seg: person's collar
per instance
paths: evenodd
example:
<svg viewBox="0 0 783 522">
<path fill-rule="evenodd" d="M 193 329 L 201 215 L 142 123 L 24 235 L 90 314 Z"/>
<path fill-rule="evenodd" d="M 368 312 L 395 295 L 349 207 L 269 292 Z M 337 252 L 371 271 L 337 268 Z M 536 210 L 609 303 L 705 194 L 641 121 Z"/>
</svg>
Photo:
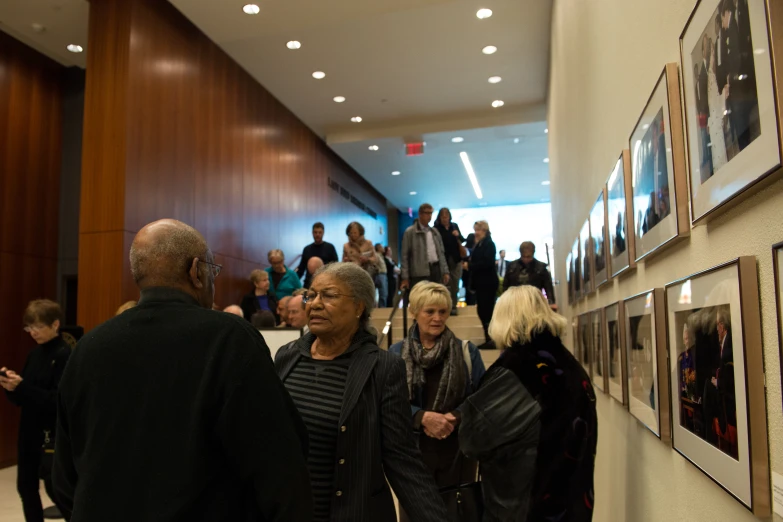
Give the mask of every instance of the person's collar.
<svg viewBox="0 0 783 522">
<path fill-rule="evenodd" d="M 420 231 L 426 232 L 427 231 L 430 229 L 429 225 L 422 225 L 420 221 L 417 218 L 416 223 L 417 229 Z"/>
<path fill-rule="evenodd" d="M 61 345 L 63 342 L 60 332 L 51 339 L 45 342 L 40 345 L 42 349 L 47 350 Z"/>
<path fill-rule="evenodd" d="M 372 333 L 361 327 L 360 327 L 354 335 L 347 350 L 334 359 L 346 357 L 350 354 L 360 349 L 369 343 L 374 343 L 376 338 Z M 312 358 L 312 346 L 317 338 L 316 335 L 309 331 L 297 341 L 296 346 L 301 355 L 308 358 Z"/>
<path fill-rule="evenodd" d="M 141 291 L 139 305 L 155 302 L 177 302 L 199 306 L 200 306 L 197 300 L 192 296 L 181 290 L 170 287 L 150 287 Z"/>
</svg>

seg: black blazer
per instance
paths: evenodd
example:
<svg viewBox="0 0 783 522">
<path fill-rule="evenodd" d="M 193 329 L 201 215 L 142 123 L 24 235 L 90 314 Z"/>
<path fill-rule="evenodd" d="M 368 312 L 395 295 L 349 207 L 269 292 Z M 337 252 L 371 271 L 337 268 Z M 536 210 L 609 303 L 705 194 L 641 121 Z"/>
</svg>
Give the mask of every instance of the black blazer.
<svg viewBox="0 0 783 522">
<path fill-rule="evenodd" d="M 253 315 L 260 310 L 257 298 L 254 290 L 245 295 L 242 300 L 240 306 L 247 321 L 250 321 Z M 270 291 L 267 295 L 269 301 L 269 305 L 277 323 L 279 323 L 280 319 L 277 310 L 278 302 L 274 293 Z"/>
<path fill-rule="evenodd" d="M 481 242 L 477 243 L 471 254 L 469 266 L 471 274 L 471 284 L 474 290 L 489 289 L 496 291 L 499 281 L 497 273 L 496 254 L 496 247 L 489 234 Z"/>
<path fill-rule="evenodd" d="M 344 460 L 344 464 L 334 463 L 334 488 L 343 494 L 332 499 L 331 520 L 337 522 L 396 522 L 397 518 L 389 483 L 393 488 L 402 506 L 414 522 L 447 522 L 447 514 L 433 477 L 425 467 L 412 430 L 404 360 L 378 348 L 373 334 L 363 332 L 354 337 L 351 357 L 340 418 L 336 456 Z M 279 378 L 284 382 L 299 360 L 306 354 L 316 337 L 309 333 L 301 339 L 280 349 L 274 359 Z"/>
</svg>

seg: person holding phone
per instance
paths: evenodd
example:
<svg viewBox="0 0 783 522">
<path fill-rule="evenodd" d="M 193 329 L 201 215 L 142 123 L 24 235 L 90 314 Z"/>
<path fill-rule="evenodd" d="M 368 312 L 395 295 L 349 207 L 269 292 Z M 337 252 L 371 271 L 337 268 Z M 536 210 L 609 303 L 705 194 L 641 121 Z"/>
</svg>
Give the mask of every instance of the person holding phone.
<svg viewBox="0 0 783 522">
<path fill-rule="evenodd" d="M 47 494 L 54 500 L 50 462 L 43 461 L 43 448 L 48 439 L 47 448 L 54 448 L 57 408 L 56 397 L 60 379 L 71 352 L 70 347 L 59 334 L 62 318 L 60 305 L 50 300 L 43 299 L 30 302 L 23 315 L 24 329 L 38 345 L 28 355 L 24 368 L 20 373 L 5 367 L 0 368 L 0 386 L 4 389 L 9 400 L 21 409 L 21 414 L 18 445 L 17 489 L 21 499 L 26 522 L 43 522 L 43 508 L 39 492 L 39 479 L 43 478 Z"/>
</svg>

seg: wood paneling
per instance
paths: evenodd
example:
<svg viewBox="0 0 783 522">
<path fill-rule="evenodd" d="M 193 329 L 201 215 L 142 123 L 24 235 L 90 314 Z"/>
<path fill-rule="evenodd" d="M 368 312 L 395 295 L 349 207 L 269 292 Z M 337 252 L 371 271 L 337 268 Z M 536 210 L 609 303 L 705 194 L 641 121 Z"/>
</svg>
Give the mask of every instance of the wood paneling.
<svg viewBox="0 0 783 522">
<path fill-rule="evenodd" d="M 100 186 L 82 190 L 79 321 L 88 329 L 108 318 L 122 301 L 136 296 L 136 289 L 128 278 L 127 240 L 120 254 L 100 251 L 119 247 L 118 239 L 85 239 L 86 232 L 133 234 L 153 220 L 171 216 L 193 225 L 204 235 L 224 268 L 216 284 L 216 302 L 223 307 L 238 300 L 250 288 L 246 278 L 251 269 L 265 263 L 268 250 L 281 247 L 291 262 L 311 240 L 311 224 L 317 220 L 326 224 L 326 237 L 340 252 L 346 224 L 356 219 L 366 227 L 369 240 L 386 242 L 386 200 L 323 143 L 323 142 L 169 3 L 151 0 L 92 0 L 86 95 L 84 164 L 83 187 L 90 178 Z M 326 186 L 330 176 L 379 214 L 376 220 Z M 106 128 L 107 132 L 86 134 L 88 129 Z M 92 298 L 94 292 L 106 292 L 98 299 Z"/>
<path fill-rule="evenodd" d="M 56 299 L 56 284 L 61 147 L 61 83 L 62 67 L 0 31 L 0 275 L 0 340 L 0 365 L 21 371 L 29 351 L 35 344 L 22 330 L 22 314 L 29 301 L 38 298 Z M 0 396 L 0 467 L 15 463 L 18 423 L 18 409 Z"/>
</svg>

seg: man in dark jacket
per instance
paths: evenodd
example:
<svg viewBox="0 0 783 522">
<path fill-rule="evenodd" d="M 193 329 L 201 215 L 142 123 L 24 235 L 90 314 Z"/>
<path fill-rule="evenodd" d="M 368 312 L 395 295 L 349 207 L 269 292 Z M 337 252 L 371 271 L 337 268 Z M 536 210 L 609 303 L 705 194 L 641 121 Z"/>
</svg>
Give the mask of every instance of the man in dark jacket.
<svg viewBox="0 0 783 522">
<path fill-rule="evenodd" d="M 291 399 L 276 376 L 268 347 L 257 331 L 243 318 L 210 310 L 214 295 L 214 280 L 220 270 L 203 237 L 194 229 L 176 220 L 162 220 L 146 226 L 137 234 L 130 251 L 131 272 L 142 294 L 138 306 L 92 330 L 79 342 L 60 384 L 54 484 L 57 495 L 74 522 L 177 521 L 186 520 L 210 522 L 309 521 L 312 517 L 312 496 L 306 463 L 307 432 Z"/>
<path fill-rule="evenodd" d="M 327 264 L 339 261 L 338 255 L 333 244 L 323 241 L 324 233 L 324 225 L 320 222 L 316 222 L 312 228 L 312 234 L 314 242 L 306 246 L 303 250 L 301 257 L 300 263 L 296 271 L 298 278 L 306 277 L 303 284 L 303 288 L 309 288 L 312 278 L 312 274 L 308 269 L 308 263 L 311 258 L 318 257 L 325 264 Z"/>
<path fill-rule="evenodd" d="M 535 246 L 533 242 L 527 241 L 520 244 L 520 253 L 521 257 L 510 265 L 506 276 L 503 281 L 503 287 L 504 291 L 513 286 L 530 285 L 544 291 L 552 309 L 557 310 L 552 280 L 546 264 L 534 258 Z"/>
</svg>

